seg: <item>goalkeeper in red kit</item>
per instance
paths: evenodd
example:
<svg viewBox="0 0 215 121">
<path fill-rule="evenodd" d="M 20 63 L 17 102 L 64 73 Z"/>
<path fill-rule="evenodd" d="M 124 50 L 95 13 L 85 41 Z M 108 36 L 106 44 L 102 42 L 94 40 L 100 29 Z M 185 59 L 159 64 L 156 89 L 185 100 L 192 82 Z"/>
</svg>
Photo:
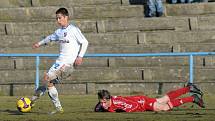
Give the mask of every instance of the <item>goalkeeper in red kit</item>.
<svg viewBox="0 0 215 121">
<path fill-rule="evenodd" d="M 205 107 L 204 104 L 202 97 L 204 93 L 193 84 L 191 83 L 187 83 L 189 84 L 185 87 L 175 90 L 169 92 L 164 96 L 160 98 L 151 98 L 143 95 L 139 96 L 111 96 L 108 90 L 99 90 L 98 95 L 99 102 L 96 106 L 95 108 L 95 112 L 135 112 L 154 111 L 168 111 L 183 104 L 188 103 L 194 103 L 203 108 Z M 187 97 L 179 98 L 182 95 L 187 93 L 189 93 L 192 95 Z"/>
</svg>

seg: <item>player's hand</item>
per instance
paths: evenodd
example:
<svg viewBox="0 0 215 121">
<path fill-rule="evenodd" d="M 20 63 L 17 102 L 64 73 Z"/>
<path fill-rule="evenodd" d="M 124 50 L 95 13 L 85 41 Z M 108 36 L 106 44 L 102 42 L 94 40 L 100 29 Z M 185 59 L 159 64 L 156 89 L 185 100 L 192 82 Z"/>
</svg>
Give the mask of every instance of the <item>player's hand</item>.
<svg viewBox="0 0 215 121">
<path fill-rule="evenodd" d="M 75 61 L 74 66 L 77 66 L 82 64 L 83 58 L 81 57 L 77 57 Z"/>
<path fill-rule="evenodd" d="M 41 47 L 40 46 L 38 42 L 36 44 L 35 42 L 32 46 L 33 49 Z"/>
</svg>

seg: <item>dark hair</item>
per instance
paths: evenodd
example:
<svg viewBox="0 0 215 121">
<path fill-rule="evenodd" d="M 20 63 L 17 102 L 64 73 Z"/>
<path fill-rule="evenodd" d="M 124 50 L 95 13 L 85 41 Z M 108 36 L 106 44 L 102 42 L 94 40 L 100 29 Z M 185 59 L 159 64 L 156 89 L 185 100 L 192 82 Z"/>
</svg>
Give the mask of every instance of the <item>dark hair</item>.
<svg viewBox="0 0 215 121">
<path fill-rule="evenodd" d="M 56 12 L 56 14 L 61 14 L 65 16 L 69 16 L 69 13 L 67 9 L 65 8 L 59 8 Z"/>
<path fill-rule="evenodd" d="M 99 90 L 98 93 L 98 99 L 110 99 L 111 96 L 109 91 L 107 90 Z"/>
<path fill-rule="evenodd" d="M 94 110 L 96 112 L 108 112 L 108 110 L 104 109 L 101 103 L 99 102 L 98 102 L 95 107 Z"/>
</svg>

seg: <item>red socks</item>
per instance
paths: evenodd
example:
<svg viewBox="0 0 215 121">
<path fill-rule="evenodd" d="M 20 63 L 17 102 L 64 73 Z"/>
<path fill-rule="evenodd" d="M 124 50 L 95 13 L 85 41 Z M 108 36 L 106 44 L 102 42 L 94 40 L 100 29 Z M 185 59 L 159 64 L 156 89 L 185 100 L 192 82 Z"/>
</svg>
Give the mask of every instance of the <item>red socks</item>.
<svg viewBox="0 0 215 121">
<path fill-rule="evenodd" d="M 170 100 L 172 100 L 184 94 L 185 94 L 190 91 L 190 87 L 183 87 L 185 88 L 180 88 L 180 89 L 168 92 L 167 95 L 169 96 Z"/>
<path fill-rule="evenodd" d="M 171 103 L 173 107 L 177 107 L 185 103 L 189 102 L 193 102 L 194 98 L 195 97 L 190 96 L 190 97 L 181 98 L 172 100 L 169 102 Z"/>
</svg>

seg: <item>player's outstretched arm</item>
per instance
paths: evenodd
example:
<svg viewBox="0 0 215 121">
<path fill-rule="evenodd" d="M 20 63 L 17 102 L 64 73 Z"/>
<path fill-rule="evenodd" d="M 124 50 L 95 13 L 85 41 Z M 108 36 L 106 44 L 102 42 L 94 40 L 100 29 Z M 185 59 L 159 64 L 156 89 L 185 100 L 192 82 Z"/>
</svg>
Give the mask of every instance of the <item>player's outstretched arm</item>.
<svg viewBox="0 0 215 121">
<path fill-rule="evenodd" d="M 58 38 L 56 34 L 54 33 L 46 37 L 40 41 L 33 44 L 32 47 L 33 49 L 38 48 L 43 45 L 47 45 L 49 42 L 53 41 L 58 40 Z"/>
</svg>

